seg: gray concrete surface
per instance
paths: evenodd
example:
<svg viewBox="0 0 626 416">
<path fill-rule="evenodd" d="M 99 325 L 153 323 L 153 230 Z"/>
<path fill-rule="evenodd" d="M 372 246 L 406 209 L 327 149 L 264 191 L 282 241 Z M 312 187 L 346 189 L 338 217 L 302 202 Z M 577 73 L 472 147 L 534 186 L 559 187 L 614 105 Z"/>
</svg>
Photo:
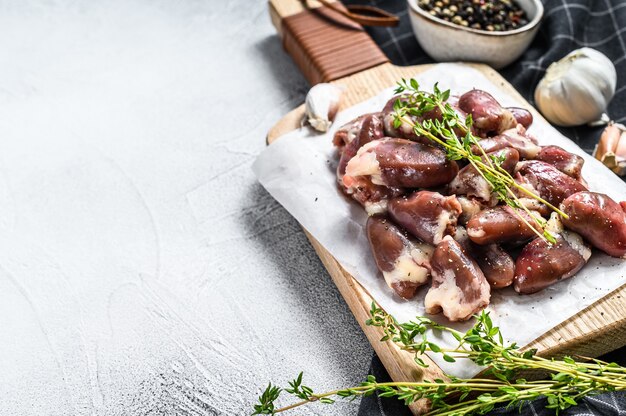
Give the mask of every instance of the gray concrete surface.
<svg viewBox="0 0 626 416">
<path fill-rule="evenodd" d="M 297 224 L 256 182 L 249 166 L 264 147 L 266 131 L 286 112 L 302 102 L 308 86 L 275 37 L 265 1 L 55 1 L 8 1 L 0 4 L 0 275 L 0 415 L 246 415 L 268 381 L 284 384 L 304 369 L 306 382 L 321 388 L 340 387 L 362 381 L 371 363 L 371 348 Z M 331 407 L 315 406 L 291 414 L 356 415 L 358 402 Z"/>
</svg>

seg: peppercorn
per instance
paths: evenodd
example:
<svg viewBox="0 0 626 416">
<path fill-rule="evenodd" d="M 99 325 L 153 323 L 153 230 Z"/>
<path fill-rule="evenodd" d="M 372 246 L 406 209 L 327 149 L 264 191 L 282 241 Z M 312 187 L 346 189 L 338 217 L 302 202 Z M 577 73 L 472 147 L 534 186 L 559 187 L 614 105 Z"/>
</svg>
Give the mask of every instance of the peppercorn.
<svg viewBox="0 0 626 416">
<path fill-rule="evenodd" d="M 418 0 L 418 6 L 435 17 L 462 26 L 480 30 L 495 31 L 503 31 L 515 29 L 528 24 L 528 20 L 524 12 L 515 1 L 508 0 Z"/>
</svg>

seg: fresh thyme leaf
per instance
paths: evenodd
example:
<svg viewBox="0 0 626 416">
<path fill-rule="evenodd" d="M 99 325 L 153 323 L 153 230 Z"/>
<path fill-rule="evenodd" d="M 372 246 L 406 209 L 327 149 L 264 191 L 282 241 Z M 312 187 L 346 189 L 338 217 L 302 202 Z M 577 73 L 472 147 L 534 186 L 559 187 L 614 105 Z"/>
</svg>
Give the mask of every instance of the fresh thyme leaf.
<svg viewBox="0 0 626 416">
<path fill-rule="evenodd" d="M 452 356 L 445 354 L 444 353 L 443 358 L 444 360 L 448 362 L 456 362 L 456 361 Z"/>
<path fill-rule="evenodd" d="M 309 387 L 302 385 L 303 372 L 301 372 L 295 380 L 289 382 L 290 388 L 286 388 L 285 391 L 296 396 L 305 401 L 311 401 L 312 399 L 313 390 Z"/>
<path fill-rule="evenodd" d="M 557 242 L 557 241 L 554 235 L 547 230 L 543 230 L 543 235 L 546 240 L 552 244 L 556 244 Z"/>
<path fill-rule="evenodd" d="M 254 406 L 254 413 L 251 415 L 274 415 L 275 413 L 274 400 L 275 402 L 281 393 L 281 389 L 269 383 L 268 387 L 265 390 L 259 398 L 259 403 Z"/>
</svg>

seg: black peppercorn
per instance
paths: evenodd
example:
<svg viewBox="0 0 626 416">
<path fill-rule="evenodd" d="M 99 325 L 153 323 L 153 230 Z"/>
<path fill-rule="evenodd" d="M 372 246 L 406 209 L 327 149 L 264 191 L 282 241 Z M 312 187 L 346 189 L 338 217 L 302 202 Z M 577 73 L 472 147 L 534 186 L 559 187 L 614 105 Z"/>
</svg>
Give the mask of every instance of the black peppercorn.
<svg viewBox="0 0 626 416">
<path fill-rule="evenodd" d="M 523 10 L 513 0 L 418 0 L 418 6 L 435 17 L 459 25 L 475 29 L 491 31 L 502 31 L 515 29 L 528 24 L 528 20 Z"/>
</svg>

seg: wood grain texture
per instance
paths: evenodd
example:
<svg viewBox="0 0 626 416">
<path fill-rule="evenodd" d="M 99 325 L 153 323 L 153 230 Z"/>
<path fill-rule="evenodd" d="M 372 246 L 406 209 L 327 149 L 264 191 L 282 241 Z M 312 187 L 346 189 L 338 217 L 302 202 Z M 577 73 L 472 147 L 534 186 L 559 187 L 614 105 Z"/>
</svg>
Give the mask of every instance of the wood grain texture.
<svg viewBox="0 0 626 416">
<path fill-rule="evenodd" d="M 530 343 L 526 348 L 538 348 L 542 356 L 557 356 L 567 354 L 576 354 L 589 357 L 596 357 L 626 345 L 626 285 L 623 286 L 601 299 Z M 369 310 L 372 298 L 353 277 L 343 270 L 336 260 L 305 230 L 306 234 L 332 278 L 393 380 L 398 381 L 410 381 L 442 377 L 442 372 L 432 361 L 428 360 L 430 367 L 424 370 L 415 364 L 410 354 L 401 350 L 392 343 L 379 341 L 383 334 L 379 328 L 366 326 L 364 322 L 369 316 Z M 370 98 L 386 88 L 394 85 L 397 80 L 403 77 L 410 77 L 431 68 L 432 65 L 405 67 L 397 67 L 390 64 L 385 64 L 334 82 L 347 87 L 345 93 L 342 107 L 349 107 Z M 476 64 L 466 64 L 483 73 L 488 79 L 504 92 L 517 100 L 532 111 L 534 117 L 542 118 L 506 80 L 488 66 Z M 304 107 L 300 106 L 281 119 L 267 134 L 268 145 L 282 135 L 299 127 L 304 113 Z M 424 403 L 419 403 L 411 408 L 415 414 L 419 414 L 426 408 Z"/>
</svg>

